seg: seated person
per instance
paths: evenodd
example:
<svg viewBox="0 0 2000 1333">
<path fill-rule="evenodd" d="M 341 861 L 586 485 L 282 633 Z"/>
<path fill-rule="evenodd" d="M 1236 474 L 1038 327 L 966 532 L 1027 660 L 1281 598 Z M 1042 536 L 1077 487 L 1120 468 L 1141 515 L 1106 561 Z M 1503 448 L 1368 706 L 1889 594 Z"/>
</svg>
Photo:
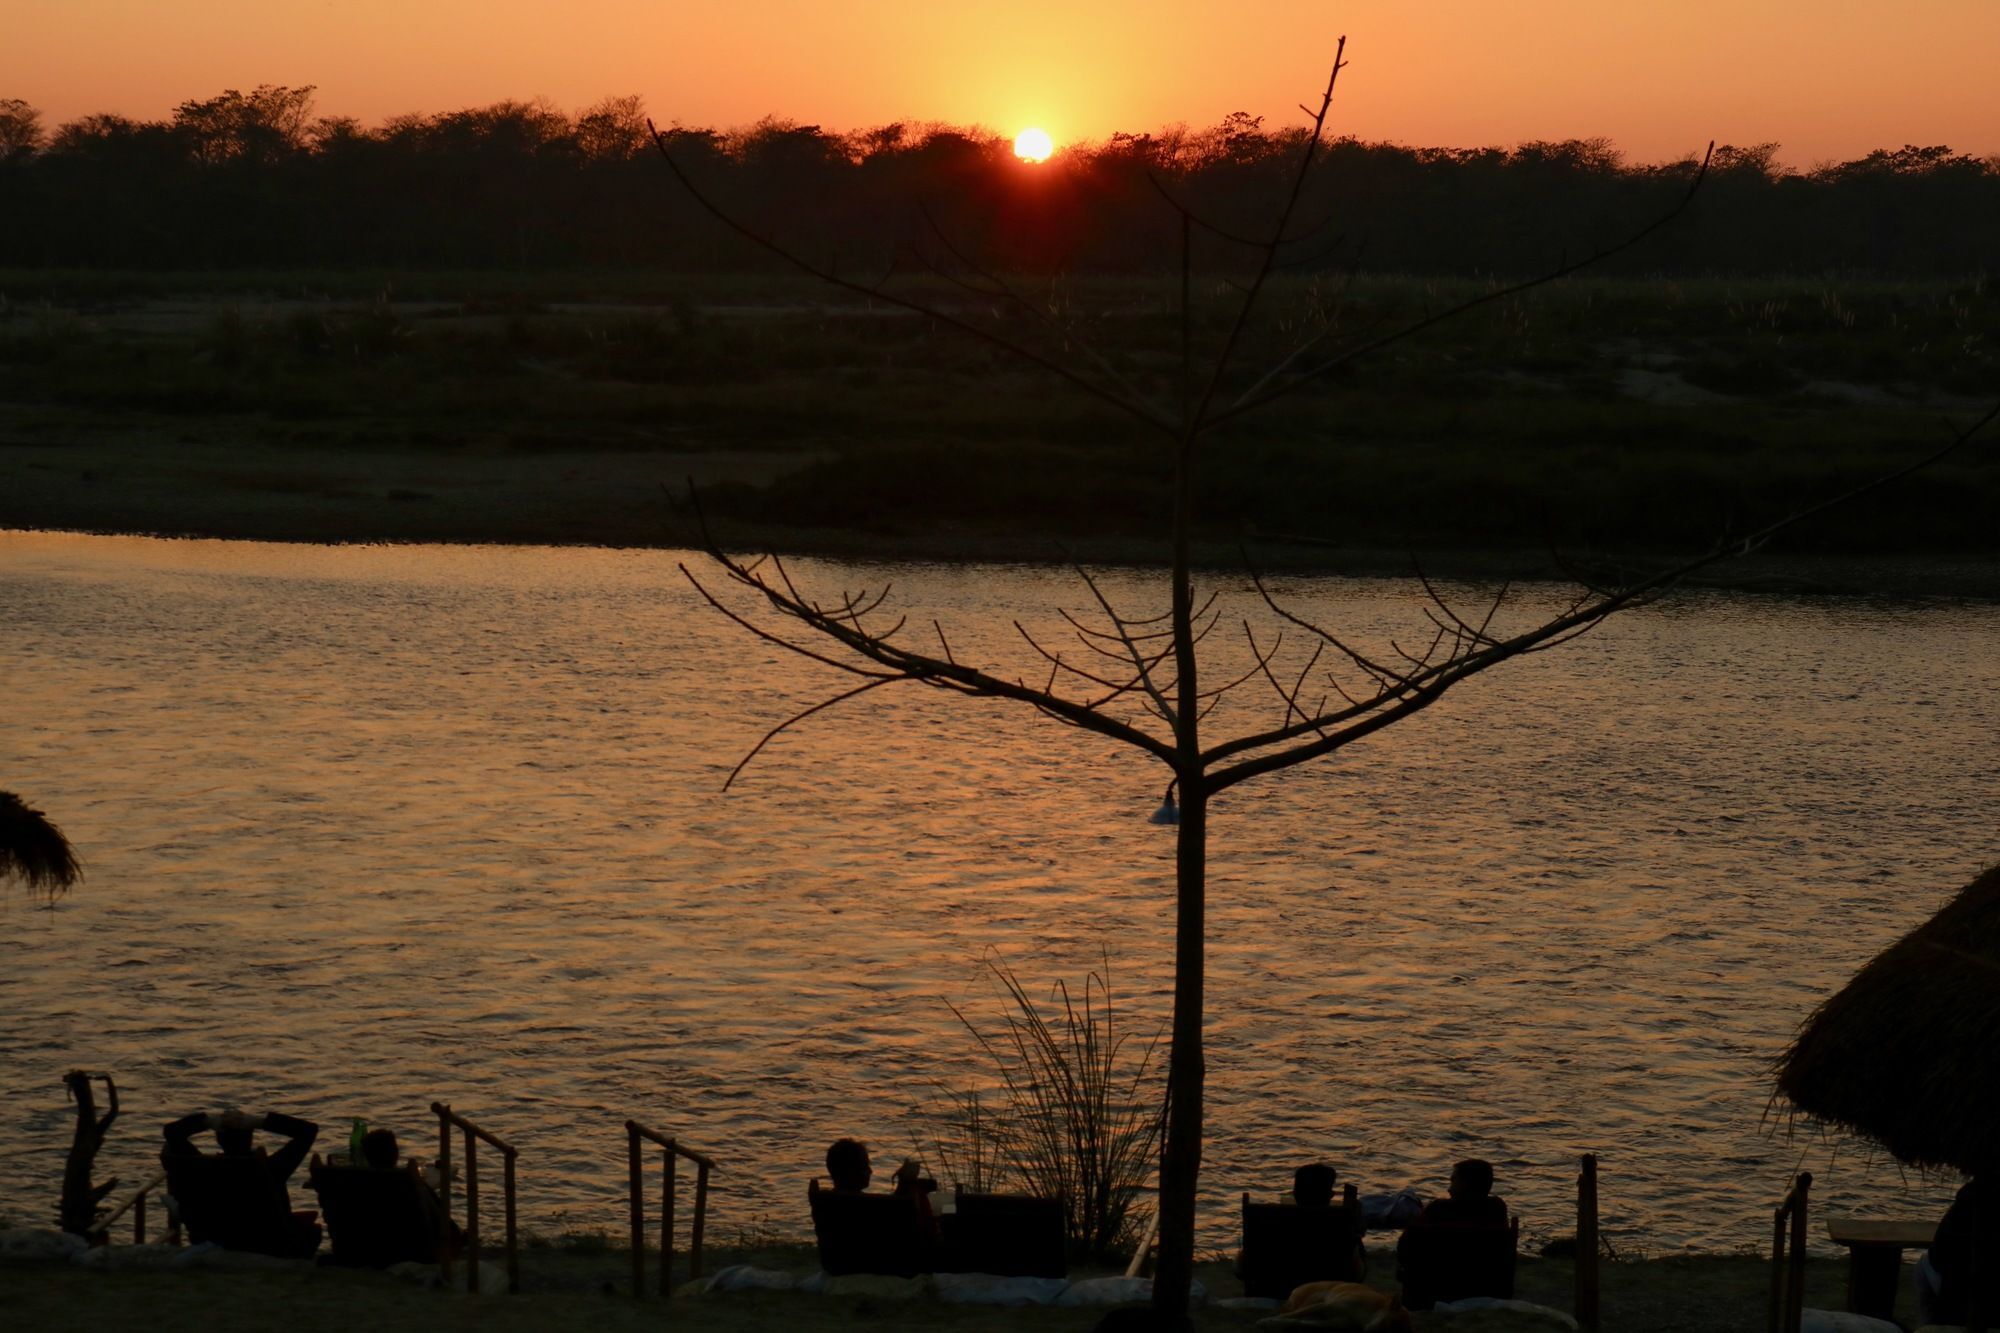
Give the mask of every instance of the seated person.
<svg viewBox="0 0 2000 1333">
<path fill-rule="evenodd" d="M 436 1190 L 414 1160 L 399 1161 L 399 1144 L 393 1131 L 378 1128 L 362 1137 L 360 1166 L 323 1165 L 314 1159 L 311 1186 L 318 1192 L 332 1237 L 334 1262 L 377 1268 L 405 1261 L 428 1262 L 436 1260 L 441 1233 L 448 1231 L 455 1251 L 464 1235 L 455 1222 L 448 1221 Z"/>
<path fill-rule="evenodd" d="M 192 1240 L 285 1257 L 309 1257 L 318 1248 L 322 1235 L 315 1211 L 292 1211 L 286 1183 L 310 1150 L 318 1131 L 315 1123 L 273 1112 L 257 1118 L 229 1108 L 222 1113 L 196 1112 L 165 1126 L 162 1162 L 168 1171 L 170 1189 Z M 221 1153 L 205 1155 L 191 1142 L 194 1132 L 212 1129 Z M 273 1153 L 255 1145 L 254 1136 L 259 1131 L 284 1135 L 287 1141 Z"/>
<path fill-rule="evenodd" d="M 2000 1203 L 1977 1176 L 1963 1185 L 1936 1229 L 1931 1245 L 1919 1261 L 1916 1279 L 1923 1323 L 1946 1325 L 1968 1323 L 1975 1302 L 1988 1324 L 2000 1316 Z"/>
<path fill-rule="evenodd" d="M 1476 1296 L 1513 1297 L 1516 1236 L 1504 1200 L 1492 1194 L 1493 1166 L 1484 1160 L 1470 1159 L 1454 1165 L 1446 1198 L 1432 1200 L 1397 1242 L 1397 1274 L 1407 1308 L 1428 1311 L 1435 1302 Z"/>
<path fill-rule="evenodd" d="M 825 1163 L 827 1174 L 835 1191 L 841 1193 L 864 1193 L 872 1180 L 872 1162 L 866 1145 L 854 1138 L 841 1138 L 833 1143 L 826 1152 Z"/>
<path fill-rule="evenodd" d="M 1506 1227 L 1509 1213 L 1503 1199 L 1492 1194 L 1495 1173 L 1490 1163 L 1481 1159 L 1469 1159 L 1457 1163 L 1453 1169 L 1448 1186 L 1447 1197 L 1433 1200 L 1425 1206 L 1416 1223 L 1420 1226 L 1482 1227 Z"/>
<path fill-rule="evenodd" d="M 1323 1163 L 1310 1163 L 1295 1169 L 1293 1192 L 1294 1204 L 1305 1207 L 1332 1207 L 1338 1181 L 1336 1169 Z"/>
<path fill-rule="evenodd" d="M 442 1212 L 443 1206 L 437 1192 L 443 1178 L 438 1165 L 422 1166 L 417 1159 L 402 1157 L 395 1132 L 386 1128 L 378 1128 L 365 1134 L 361 1142 L 362 1162 L 366 1168 L 378 1171 L 396 1170 L 399 1164 L 418 1179 L 422 1196 L 430 1201 L 435 1212 Z M 459 1229 L 454 1222 L 451 1228 L 456 1235 Z"/>
<path fill-rule="evenodd" d="M 866 1145 L 852 1138 L 842 1138 L 829 1147 L 826 1157 L 827 1173 L 837 1193 L 864 1193 L 872 1180 L 872 1163 Z M 937 1182 L 922 1175 L 922 1164 L 914 1158 L 905 1158 L 893 1175 L 892 1195 L 909 1199 L 928 1233 L 935 1236 L 938 1226 L 928 1196 L 937 1190 Z"/>
<path fill-rule="evenodd" d="M 1323 1163 L 1310 1163 L 1295 1170 L 1291 1206 L 1245 1204 L 1244 1247 L 1237 1255 L 1235 1272 L 1245 1280 L 1247 1294 L 1286 1297 L 1295 1287 L 1308 1282 L 1340 1281 L 1359 1282 L 1366 1273 L 1366 1255 L 1360 1239 L 1358 1216 L 1349 1228 L 1332 1219 L 1338 1179 L 1335 1169 Z M 1260 1233 L 1255 1253 L 1251 1252 L 1253 1228 Z M 1328 1252 L 1330 1240 L 1337 1246 L 1339 1253 Z"/>
<path fill-rule="evenodd" d="M 867 1194 L 873 1167 L 865 1144 L 845 1137 L 829 1147 L 825 1164 L 834 1189 L 822 1193 L 815 1182 L 809 1192 L 823 1266 L 830 1274 L 873 1273 L 906 1276 L 931 1270 L 940 1233 L 927 1196 L 936 1188 L 935 1181 L 922 1178 L 922 1164 L 907 1158 L 895 1173 L 895 1187 L 890 1194 Z"/>
</svg>

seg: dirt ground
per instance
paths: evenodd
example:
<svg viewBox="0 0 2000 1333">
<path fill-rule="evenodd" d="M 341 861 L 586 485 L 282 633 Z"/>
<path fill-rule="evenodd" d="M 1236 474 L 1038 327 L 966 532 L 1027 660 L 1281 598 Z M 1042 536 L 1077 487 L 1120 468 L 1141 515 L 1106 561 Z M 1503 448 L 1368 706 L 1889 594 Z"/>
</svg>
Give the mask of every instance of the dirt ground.
<svg viewBox="0 0 2000 1333">
<path fill-rule="evenodd" d="M 290 1333 L 324 1330 L 588 1329 L 595 1333 L 672 1327 L 726 1333 L 754 1329 L 839 1330 L 868 1327 L 952 1330 L 956 1333 L 1003 1333 L 1091 1329 L 1103 1311 L 1046 1307 L 1011 1310 L 911 1300 L 776 1293 L 733 1293 L 675 1297 L 668 1311 L 655 1294 L 635 1302 L 629 1294 L 629 1260 L 624 1252 L 538 1251 L 523 1256 L 523 1294 L 466 1294 L 429 1288 L 410 1278 L 275 1262 L 245 1269 L 97 1270 L 68 1265 L 17 1265 L 0 1269 L 0 1326 L 21 1329 L 140 1327 L 210 1333 L 283 1327 Z M 1764 1328 L 1770 1269 L 1766 1260 L 1744 1257 L 1682 1257 L 1607 1264 L 1603 1272 L 1603 1328 L 1621 1333 L 1753 1333 Z M 1573 1270 L 1566 1260 L 1522 1260 L 1517 1297 L 1565 1311 L 1572 1309 Z M 1815 1260 L 1809 1270 L 1807 1303 L 1818 1308 L 1841 1308 L 1843 1268 L 1836 1260 Z M 1197 1312 L 1196 1327 L 1204 1331 L 1250 1328 L 1264 1313 L 1209 1307 Z M 811 1268 L 809 1250 L 718 1256 L 722 1262 L 748 1257 L 767 1267 Z M 1238 1291 L 1224 1263 L 1208 1263 L 1199 1272 L 1215 1298 Z M 1473 1330 L 1478 1320 L 1418 1317 L 1418 1328 Z M 1384 1252 L 1371 1267 L 1392 1272 L 1393 1260 Z M 1915 1310 L 1899 1307 L 1898 1314 L 1911 1323 Z"/>
</svg>

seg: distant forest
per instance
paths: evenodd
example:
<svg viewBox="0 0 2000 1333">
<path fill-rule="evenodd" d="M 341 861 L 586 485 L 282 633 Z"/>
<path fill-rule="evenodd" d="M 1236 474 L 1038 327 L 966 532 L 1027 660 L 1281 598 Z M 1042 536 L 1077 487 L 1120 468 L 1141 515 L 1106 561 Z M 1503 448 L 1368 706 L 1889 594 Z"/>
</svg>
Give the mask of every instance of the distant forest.
<svg viewBox="0 0 2000 1333">
<path fill-rule="evenodd" d="M 27 102 L 0 98 L 0 266 L 171 269 L 475 268 L 479 269 L 654 268 L 692 272 L 758 271 L 775 262 L 704 218 L 656 157 L 638 97 L 610 98 L 573 116 L 539 101 L 395 118 L 375 127 L 314 113 L 313 89 L 266 86 L 184 103 L 162 122 L 97 114 L 51 128 Z M 1156 272 L 1178 263 L 1179 225 L 1157 192 L 1165 189 L 1207 221 L 1205 264 L 1226 258 L 1225 232 L 1254 233 L 1267 222 L 1301 146 L 1301 132 L 1239 113 L 1210 128 L 1176 127 L 1069 147 L 1041 166 L 1020 163 L 999 135 L 937 124 L 899 123 L 847 134 L 773 118 L 736 130 L 671 128 L 667 146 L 691 176 L 746 222 L 817 258 L 869 276 L 952 245 L 990 265 L 1018 271 Z M 1290 259 L 1298 269 L 1433 274 L 1522 274 L 1622 235 L 1681 196 L 1697 163 L 1630 164 L 1603 138 L 1523 143 L 1510 148 L 1428 149 L 1346 139 L 1333 142 L 1311 177 Z M 1775 162 L 1777 144 L 1718 147 L 1703 198 L 1689 218 L 1610 269 L 1630 273 L 1955 275 L 2000 269 L 2000 158 L 1974 159 L 1941 146 L 1907 146 L 1797 172 Z"/>
</svg>

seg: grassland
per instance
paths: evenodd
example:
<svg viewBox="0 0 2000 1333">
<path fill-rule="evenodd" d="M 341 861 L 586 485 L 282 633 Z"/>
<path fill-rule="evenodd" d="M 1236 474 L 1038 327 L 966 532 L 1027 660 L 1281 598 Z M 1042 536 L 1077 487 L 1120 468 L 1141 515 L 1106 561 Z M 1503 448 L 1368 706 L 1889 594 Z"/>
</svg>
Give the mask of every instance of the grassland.
<svg viewBox="0 0 2000 1333">
<path fill-rule="evenodd" d="M 691 279 L 655 274 L 148 274 L 0 272 L 0 525 L 321 540 L 417 539 L 677 544 L 693 537 L 690 513 L 660 487 L 694 476 L 725 535 L 815 549 L 891 554 L 1035 555 L 1057 538 L 1095 551 L 1143 554 L 1166 504 L 1161 449 L 1128 419 L 982 343 L 910 314 L 781 277 Z M 1246 535 L 1294 563 L 1364 565 L 1380 551 L 1629 553 L 1700 548 L 1935 445 L 1946 427 L 2000 398 L 2000 294 L 1992 281 L 1578 281 L 1514 299 L 1351 364 L 1215 436 L 1202 470 L 1201 533 L 1222 549 Z M 1175 288 L 1155 279 L 1085 278 L 1026 284 L 1027 306 L 976 298 L 933 277 L 911 289 L 1082 370 L 1088 340 L 1127 381 L 1169 402 L 1178 389 Z M 2000 445 L 1990 444 L 1788 539 L 1793 554 L 1985 560 L 2000 554 Z M 1265 365 L 1307 337 L 1337 351 L 1480 289 L 1470 283 L 1368 277 L 1280 281 L 1238 362 Z M 1221 343 L 1237 292 L 1218 281 L 1197 290 L 1196 348 Z"/>
</svg>

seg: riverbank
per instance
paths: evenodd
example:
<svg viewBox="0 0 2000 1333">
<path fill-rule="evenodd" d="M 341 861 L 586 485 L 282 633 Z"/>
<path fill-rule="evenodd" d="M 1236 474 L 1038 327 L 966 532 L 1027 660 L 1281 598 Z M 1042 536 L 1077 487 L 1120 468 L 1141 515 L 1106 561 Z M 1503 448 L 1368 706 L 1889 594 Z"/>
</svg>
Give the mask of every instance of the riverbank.
<svg viewBox="0 0 2000 1333">
<path fill-rule="evenodd" d="M 793 280 L 438 274 L 357 282 L 351 275 L 0 274 L 0 527 L 300 541 L 693 546 L 700 532 L 684 488 L 693 479 L 719 535 L 728 543 L 850 558 L 1049 561 L 1066 549 L 1099 564 L 1157 560 L 1168 475 L 1147 427 L 928 321 Z M 1571 284 L 1444 329 L 1282 398 L 1217 435 L 1205 456 L 1196 532 L 1206 563 L 1233 568 L 1244 537 L 1264 566 L 1400 576 L 1416 550 L 1434 573 L 1474 577 L 1559 577 L 1550 544 L 1589 567 L 1658 564 L 1892 470 L 1934 445 L 1942 422 L 1974 419 L 2000 390 L 1990 350 L 2000 306 L 1981 284 L 1684 283 L 1635 279 Z M 1978 442 L 1941 465 L 1789 534 L 1775 553 L 1716 572 L 1724 586 L 1900 595 L 2000 595 L 2000 545 L 1991 523 L 2000 475 Z M 1149 279 L 1080 278 L 1061 287 L 1073 318 L 1128 382 L 1167 393 L 1178 327 L 1171 288 Z M 1356 329 L 1398 322 L 1458 289 L 1413 277 L 1359 281 L 1327 316 Z M 1278 317 L 1246 335 L 1245 367 L 1282 358 L 1298 329 Z M 1198 341 L 1227 334 L 1226 291 L 1200 303 Z M 1322 299 L 1308 282 L 1273 291 L 1274 313 Z"/>
<path fill-rule="evenodd" d="M 422 543 L 676 548 L 699 546 L 702 531 L 685 499 L 686 487 L 759 486 L 801 464 L 797 455 L 715 450 L 669 456 L 616 450 L 556 453 L 472 452 L 449 456 L 260 447 L 250 443 L 172 443 L 118 432 L 86 441 L 34 443 L 0 434 L 0 529 L 334 544 Z M 1073 557 L 1097 565 L 1145 565 L 1161 559 L 1150 543 L 1123 537 L 1082 537 L 949 526 L 902 532 L 784 526 L 723 517 L 713 525 L 726 545 L 845 560 L 1046 564 Z M 1885 557 L 1759 553 L 1705 570 L 1691 585 L 1784 595 L 1871 595 L 1901 598 L 2000 599 L 2000 556 L 1916 555 Z M 1244 543 L 1262 570 L 1406 579 L 1418 565 L 1435 578 L 1569 581 L 1582 567 L 1603 578 L 1659 566 L 1675 558 L 1668 552 L 1578 555 L 1576 565 L 1539 550 L 1369 548 L 1253 532 Z M 1243 569 L 1243 551 L 1231 543 L 1197 545 L 1198 564 L 1227 573 Z"/>
<path fill-rule="evenodd" d="M 272 1261 L 222 1269 L 83 1268 L 67 1264 L 7 1266 L 0 1284 L 0 1317 L 12 1327 L 126 1327 L 216 1333 L 268 1328 L 280 1320 L 290 1333 L 361 1328 L 385 1330 L 586 1328 L 598 1333 L 659 1329 L 664 1316 L 676 1328 L 730 1333 L 752 1329 L 841 1330 L 874 1327 L 953 1330 L 957 1333 L 1032 1333 L 1091 1329 L 1102 1310 L 1043 1307 L 1011 1309 L 946 1304 L 931 1298 L 892 1301 L 878 1296 L 819 1296 L 785 1292 L 735 1292 L 675 1297 L 668 1316 L 656 1295 L 634 1302 L 629 1293 L 629 1252 L 604 1249 L 532 1249 L 523 1256 L 522 1295 L 448 1293 L 407 1278 Z M 1603 1327 L 1609 1333 L 1757 1333 L 1765 1327 L 1769 1261 L 1750 1256 L 1704 1256 L 1606 1263 L 1602 1270 Z M 1566 1312 L 1573 1308 L 1573 1269 L 1566 1260 L 1522 1258 L 1516 1297 Z M 797 1270 L 816 1266 L 806 1246 L 725 1250 L 711 1255 L 709 1271 L 735 1261 Z M 1841 1309 L 1844 1265 L 1819 1258 L 1807 1266 L 1807 1305 Z M 1250 1329 L 1264 1313 L 1208 1306 L 1196 1312 L 1197 1329 Z M 1533 1326 L 1467 1317 L 1419 1316 L 1417 1328 L 1473 1333 L 1485 1328 Z M 1198 1276 L 1216 1300 L 1240 1293 L 1225 1263 L 1202 1264 Z M 1371 1271 L 1393 1273 L 1393 1257 L 1383 1248 L 1372 1256 Z M 1906 1290 L 1896 1312 L 1910 1323 L 1915 1315 Z M 1393 1279 L 1377 1278 L 1375 1285 L 1393 1290 Z"/>
</svg>

